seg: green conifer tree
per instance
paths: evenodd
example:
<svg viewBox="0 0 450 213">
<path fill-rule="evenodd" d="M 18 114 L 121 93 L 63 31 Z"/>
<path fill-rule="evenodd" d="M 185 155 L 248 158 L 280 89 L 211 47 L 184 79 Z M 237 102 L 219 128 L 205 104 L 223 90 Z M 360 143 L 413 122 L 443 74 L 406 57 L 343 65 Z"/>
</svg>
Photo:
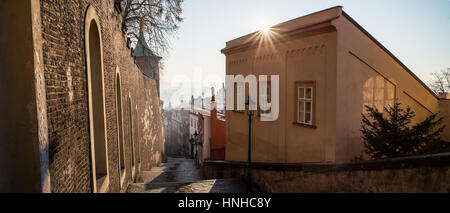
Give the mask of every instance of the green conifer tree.
<svg viewBox="0 0 450 213">
<path fill-rule="evenodd" d="M 438 117 L 438 114 L 432 114 L 423 121 L 411 126 L 412 119 L 416 116 L 409 106 L 405 109 L 400 108 L 400 103 L 395 103 L 394 106 L 384 107 L 384 113 L 373 107 L 366 106 L 367 115 L 363 114 L 362 125 L 363 142 L 365 147 L 364 152 L 374 159 L 390 158 L 413 155 L 419 153 L 424 149 L 432 145 L 441 141 L 440 135 L 446 127 L 442 125 L 444 117 Z"/>
</svg>

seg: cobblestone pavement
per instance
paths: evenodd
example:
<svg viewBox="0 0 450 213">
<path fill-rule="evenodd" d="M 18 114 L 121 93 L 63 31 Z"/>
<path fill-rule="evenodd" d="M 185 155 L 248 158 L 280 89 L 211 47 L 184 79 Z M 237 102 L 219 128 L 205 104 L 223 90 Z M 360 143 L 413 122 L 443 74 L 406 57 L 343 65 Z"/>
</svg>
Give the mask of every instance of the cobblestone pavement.
<svg viewBox="0 0 450 213">
<path fill-rule="evenodd" d="M 131 184 L 127 191 L 130 193 L 246 193 L 246 185 L 240 180 L 235 179 L 213 180 L 204 180 L 201 169 L 197 168 L 193 160 L 182 158 L 168 158 L 168 162 L 163 164 L 159 167 L 155 167 L 150 171 L 143 171 L 137 180 L 137 183 Z"/>
</svg>

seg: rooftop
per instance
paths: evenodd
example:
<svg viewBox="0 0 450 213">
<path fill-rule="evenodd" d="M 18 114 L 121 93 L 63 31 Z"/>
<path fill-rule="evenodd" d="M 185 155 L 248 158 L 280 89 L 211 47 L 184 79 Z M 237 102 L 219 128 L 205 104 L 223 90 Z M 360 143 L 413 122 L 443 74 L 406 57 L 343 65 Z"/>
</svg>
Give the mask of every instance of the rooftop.
<svg viewBox="0 0 450 213">
<path fill-rule="evenodd" d="M 352 18 L 346 13 L 342 10 L 343 6 L 336 6 L 331 8 L 330 8 L 316 12 L 297 18 L 272 26 L 270 29 L 274 31 L 278 34 L 287 34 L 291 33 L 295 31 L 306 30 L 322 24 L 329 23 L 334 20 L 343 17 L 349 21 L 355 26 L 398 63 L 402 67 L 414 78 L 437 99 L 440 99 L 436 94 L 403 63 L 385 47 L 368 32 Z M 248 46 L 252 46 L 258 43 L 261 38 L 260 33 L 261 35 L 261 31 L 257 31 L 241 37 L 234 39 L 230 41 L 226 42 L 226 47 L 220 51 L 225 54 L 226 54 L 230 51 L 244 47 Z"/>
<path fill-rule="evenodd" d="M 144 33 L 140 33 L 140 35 L 138 39 L 137 46 L 136 44 L 134 55 L 137 57 L 160 57 L 156 55 L 155 55 L 148 45 L 143 34 Z"/>
</svg>

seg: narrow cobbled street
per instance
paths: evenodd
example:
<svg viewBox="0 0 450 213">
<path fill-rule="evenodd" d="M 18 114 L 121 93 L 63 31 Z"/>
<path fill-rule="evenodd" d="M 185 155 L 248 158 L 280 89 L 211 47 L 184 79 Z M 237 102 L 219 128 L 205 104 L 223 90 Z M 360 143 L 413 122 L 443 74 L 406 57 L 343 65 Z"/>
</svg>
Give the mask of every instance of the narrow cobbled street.
<svg viewBox="0 0 450 213">
<path fill-rule="evenodd" d="M 240 180 L 235 179 L 213 180 L 204 180 L 201 168 L 197 168 L 197 167 L 192 159 L 178 158 L 168 158 L 168 162 L 163 164 L 159 167 L 155 167 L 150 171 L 145 171 L 141 172 L 141 176 L 137 178 L 137 183 L 131 184 L 128 189 L 128 193 L 246 193 L 246 184 Z"/>
</svg>

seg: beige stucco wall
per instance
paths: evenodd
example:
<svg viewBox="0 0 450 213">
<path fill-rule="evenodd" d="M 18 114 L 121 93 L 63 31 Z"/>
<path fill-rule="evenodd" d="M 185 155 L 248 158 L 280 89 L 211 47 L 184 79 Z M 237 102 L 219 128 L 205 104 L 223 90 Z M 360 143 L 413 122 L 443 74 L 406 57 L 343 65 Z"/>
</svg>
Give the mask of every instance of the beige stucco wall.
<svg viewBox="0 0 450 213">
<path fill-rule="evenodd" d="M 284 109 L 284 105 L 280 105 L 279 119 L 272 122 L 262 122 L 259 116 L 254 116 L 253 131 L 252 157 L 255 162 L 285 162 L 285 157 L 286 137 L 283 130 L 286 126 L 285 121 L 286 114 Z M 286 103 L 286 87 L 284 87 L 286 79 L 286 75 L 284 71 L 286 68 L 286 55 L 285 50 L 275 46 L 275 51 L 271 48 L 266 47 L 257 52 L 253 52 L 253 57 L 254 57 L 252 65 L 253 74 L 257 76 L 266 75 L 269 80 L 271 75 L 280 75 L 280 98 L 279 96 L 280 103 Z M 244 134 L 244 138 L 242 146 L 245 152 L 244 158 L 247 159 L 248 135 L 248 123 L 246 115 L 240 115 L 244 121 L 241 130 Z"/>
<path fill-rule="evenodd" d="M 248 134 L 247 136 L 248 128 L 248 123 L 247 118 L 245 114 L 231 111 L 227 111 L 226 114 L 227 119 L 226 122 L 226 135 L 227 139 L 226 143 L 226 159 L 233 161 L 247 161 L 247 152 Z M 252 70 L 251 52 L 242 52 L 234 54 L 227 56 L 226 63 L 227 63 L 226 72 L 227 75 L 236 75 L 240 74 L 244 76 L 251 74 Z"/>
<path fill-rule="evenodd" d="M 409 106 L 416 114 L 415 122 L 421 121 L 432 113 L 437 112 L 439 108 L 438 101 L 436 97 L 393 58 L 366 35 L 345 17 L 341 16 L 340 18 L 333 21 L 333 25 L 337 28 L 338 49 L 337 70 L 337 128 L 336 161 L 348 161 L 361 154 L 362 146 L 360 128 L 361 130 L 361 115 L 364 111 L 364 105 L 377 106 L 380 110 L 384 106 L 391 104 L 395 98 L 401 103 L 403 107 Z"/>
<path fill-rule="evenodd" d="M 282 102 L 286 113 L 285 119 L 286 135 L 286 163 L 311 162 L 317 162 L 334 161 L 335 127 L 335 94 L 336 86 L 335 82 L 336 74 L 336 32 L 317 35 L 294 41 L 288 46 L 294 49 L 287 55 L 287 75 L 286 82 L 281 84 L 286 86 L 286 101 Z M 297 101 L 295 90 L 295 81 L 315 81 L 316 85 L 314 114 L 313 114 L 316 128 L 312 128 L 295 125 Z"/>
</svg>

